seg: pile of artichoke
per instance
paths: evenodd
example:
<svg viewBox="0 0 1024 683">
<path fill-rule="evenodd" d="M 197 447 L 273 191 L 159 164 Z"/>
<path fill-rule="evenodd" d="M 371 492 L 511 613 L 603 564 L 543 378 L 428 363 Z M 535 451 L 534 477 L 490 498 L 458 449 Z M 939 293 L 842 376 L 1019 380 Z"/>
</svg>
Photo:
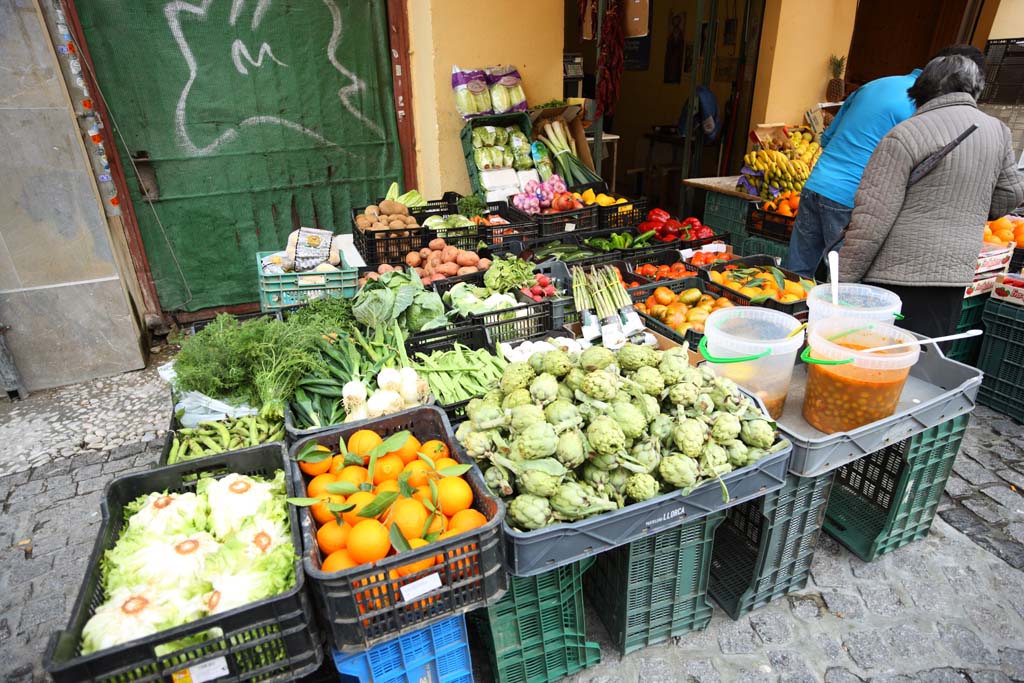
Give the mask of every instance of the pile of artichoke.
<svg viewBox="0 0 1024 683">
<path fill-rule="evenodd" d="M 576 355 L 557 350 L 533 354 L 528 361 L 508 364 L 496 388 L 467 404 L 467 419 L 455 433 L 464 450 L 481 465 L 488 488 L 508 502 L 508 523 L 522 530 L 535 530 L 559 521 L 575 521 L 680 488 L 684 496 L 701 483 L 750 464 L 786 445 L 755 403 L 729 379 L 717 377 L 710 368 L 689 366 L 686 345 L 662 351 L 629 343 L 615 352 L 596 345 Z"/>
</svg>

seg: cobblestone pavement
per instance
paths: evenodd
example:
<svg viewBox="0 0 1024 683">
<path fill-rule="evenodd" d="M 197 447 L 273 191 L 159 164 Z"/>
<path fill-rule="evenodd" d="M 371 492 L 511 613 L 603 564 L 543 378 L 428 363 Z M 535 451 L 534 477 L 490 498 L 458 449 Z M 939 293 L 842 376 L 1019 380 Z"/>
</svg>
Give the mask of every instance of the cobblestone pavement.
<svg viewBox="0 0 1024 683">
<path fill-rule="evenodd" d="M 1021 498 L 1014 481 L 1024 484 L 1024 428 L 985 408 L 979 408 L 968 432 L 939 515 L 929 536 L 867 565 L 822 534 L 808 587 L 733 622 L 717 608 L 708 629 L 620 657 L 594 612 L 588 615 L 590 637 L 602 644 L 602 663 L 569 679 L 574 683 L 775 683 L 911 683 L 915 681 L 998 683 L 1024 680 L 1024 588 Z M 0 465 L 9 473 L 0 480 L 0 680 L 19 683 L 45 680 L 40 664 L 50 633 L 66 626 L 98 528 L 103 485 L 113 477 L 149 468 L 158 458 L 162 439 L 140 440 L 147 434 L 131 431 L 134 443 L 106 448 L 74 448 L 67 457 L 54 450 L 38 467 Z M 81 386 L 57 392 L 113 410 L 168 415 L 167 390 L 157 380 L 123 377 L 102 381 L 103 399 L 95 399 Z M 49 406 L 26 403 L 0 407 L 0 447 L 8 454 L 11 420 L 34 424 Z M 492 680 L 481 667 L 477 681 Z M 66 433 L 80 433 L 65 424 Z M 120 395 L 135 392 L 130 400 Z"/>
</svg>

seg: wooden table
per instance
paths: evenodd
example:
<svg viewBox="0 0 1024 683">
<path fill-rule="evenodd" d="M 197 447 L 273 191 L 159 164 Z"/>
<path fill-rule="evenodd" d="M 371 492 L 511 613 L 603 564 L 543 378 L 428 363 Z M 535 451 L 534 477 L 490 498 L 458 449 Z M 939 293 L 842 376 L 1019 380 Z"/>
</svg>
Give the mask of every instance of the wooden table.
<svg viewBox="0 0 1024 683">
<path fill-rule="evenodd" d="M 740 176 L 738 176 L 696 178 L 684 179 L 683 184 L 694 188 L 732 196 L 749 201 L 759 201 L 760 197 L 736 190 L 736 185 Z"/>
<path fill-rule="evenodd" d="M 609 185 L 611 192 L 615 192 L 616 187 L 617 167 L 617 162 L 618 144 L 620 140 L 620 135 L 612 133 L 602 133 L 602 144 L 611 147 L 612 167 L 611 181 Z M 593 144 L 594 140 L 594 136 L 586 136 L 587 143 Z M 602 153 L 601 157 L 603 166 L 603 161 L 606 156 Z M 600 169 L 598 171 L 600 175 Z"/>
</svg>

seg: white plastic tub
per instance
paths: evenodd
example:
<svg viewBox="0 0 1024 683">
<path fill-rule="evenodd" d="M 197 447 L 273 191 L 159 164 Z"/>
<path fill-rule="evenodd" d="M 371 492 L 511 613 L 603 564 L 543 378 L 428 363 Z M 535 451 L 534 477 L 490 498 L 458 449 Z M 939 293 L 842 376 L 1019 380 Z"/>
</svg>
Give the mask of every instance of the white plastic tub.
<svg viewBox="0 0 1024 683">
<path fill-rule="evenodd" d="M 899 296 L 881 287 L 852 283 L 839 283 L 838 306 L 832 303 L 832 284 L 820 284 L 809 291 L 807 296 L 808 314 L 808 323 L 811 324 L 832 317 L 838 317 L 854 320 L 869 320 L 888 324 L 892 324 L 901 311 L 902 303 Z"/>
</svg>

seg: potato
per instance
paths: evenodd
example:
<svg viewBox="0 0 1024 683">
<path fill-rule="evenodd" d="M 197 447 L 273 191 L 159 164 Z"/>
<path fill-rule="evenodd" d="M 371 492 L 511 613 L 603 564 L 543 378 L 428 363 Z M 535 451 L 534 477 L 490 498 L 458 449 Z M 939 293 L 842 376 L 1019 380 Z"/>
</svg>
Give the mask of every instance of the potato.
<svg viewBox="0 0 1024 683">
<path fill-rule="evenodd" d="M 442 257 L 442 263 L 454 263 L 460 252 L 460 250 L 456 247 L 448 245 L 441 251 Z"/>
<path fill-rule="evenodd" d="M 378 266 L 377 271 L 380 275 L 395 270 L 395 268 L 387 263 L 383 263 Z"/>
<path fill-rule="evenodd" d="M 474 266 L 463 266 L 458 269 L 456 274 L 460 276 L 475 273 L 479 270 Z"/>
<path fill-rule="evenodd" d="M 407 226 L 414 226 L 419 227 L 416 218 L 411 215 L 403 217 Z"/>
<path fill-rule="evenodd" d="M 403 230 L 406 226 L 405 222 L 401 220 L 391 219 L 388 224 L 389 228 L 395 230 Z"/>
<path fill-rule="evenodd" d="M 453 262 L 447 262 L 443 263 L 436 268 L 437 272 L 441 273 L 447 276 L 453 276 L 457 274 L 458 270 L 458 266 Z"/>
<path fill-rule="evenodd" d="M 448 276 L 442 273 L 434 273 L 431 277 L 431 282 L 434 282 L 446 279 Z"/>
<path fill-rule="evenodd" d="M 445 248 L 446 244 L 444 240 L 440 238 L 435 238 L 429 242 L 428 246 L 431 251 L 439 252 Z"/>
<path fill-rule="evenodd" d="M 380 203 L 380 212 L 390 215 L 408 215 L 408 208 L 402 204 L 389 200 L 385 200 Z"/>
<path fill-rule="evenodd" d="M 382 222 L 378 221 L 371 224 L 371 229 L 376 230 L 384 230 L 388 229 L 388 225 Z"/>
<path fill-rule="evenodd" d="M 419 254 L 424 261 L 428 258 L 432 250 L 428 248 L 424 248 L 419 250 Z"/>
<path fill-rule="evenodd" d="M 408 266 L 413 267 L 419 266 L 422 261 L 421 255 L 417 252 L 411 252 L 405 256 L 405 262 Z"/>
<path fill-rule="evenodd" d="M 373 223 L 372 219 L 364 214 L 361 214 L 355 217 L 355 224 L 357 228 L 364 230 L 370 227 Z"/>
<path fill-rule="evenodd" d="M 442 263 L 442 253 L 439 251 L 433 251 L 428 257 L 427 262 L 432 265 L 436 267 Z"/>
<path fill-rule="evenodd" d="M 368 217 L 375 218 L 381 215 L 380 207 L 376 205 L 371 204 L 364 209 L 364 215 Z"/>
<path fill-rule="evenodd" d="M 434 265 L 428 262 L 424 265 L 422 269 L 425 276 L 431 276 L 434 272 Z"/>
<path fill-rule="evenodd" d="M 378 273 L 374 271 L 370 271 L 366 273 L 365 274 L 365 278 L 368 280 L 375 280 L 379 279 L 379 273 Z"/>
<path fill-rule="evenodd" d="M 456 258 L 456 263 L 460 266 L 475 266 L 479 261 L 479 257 L 475 252 L 469 251 L 461 251 Z"/>
<path fill-rule="evenodd" d="M 416 274 L 420 277 L 422 278 L 425 274 L 425 269 L 420 267 L 414 267 L 413 269 Z"/>
<path fill-rule="evenodd" d="M 484 258 L 480 258 L 477 264 L 477 268 L 480 270 L 487 270 L 491 265 L 491 260 Z"/>
</svg>

